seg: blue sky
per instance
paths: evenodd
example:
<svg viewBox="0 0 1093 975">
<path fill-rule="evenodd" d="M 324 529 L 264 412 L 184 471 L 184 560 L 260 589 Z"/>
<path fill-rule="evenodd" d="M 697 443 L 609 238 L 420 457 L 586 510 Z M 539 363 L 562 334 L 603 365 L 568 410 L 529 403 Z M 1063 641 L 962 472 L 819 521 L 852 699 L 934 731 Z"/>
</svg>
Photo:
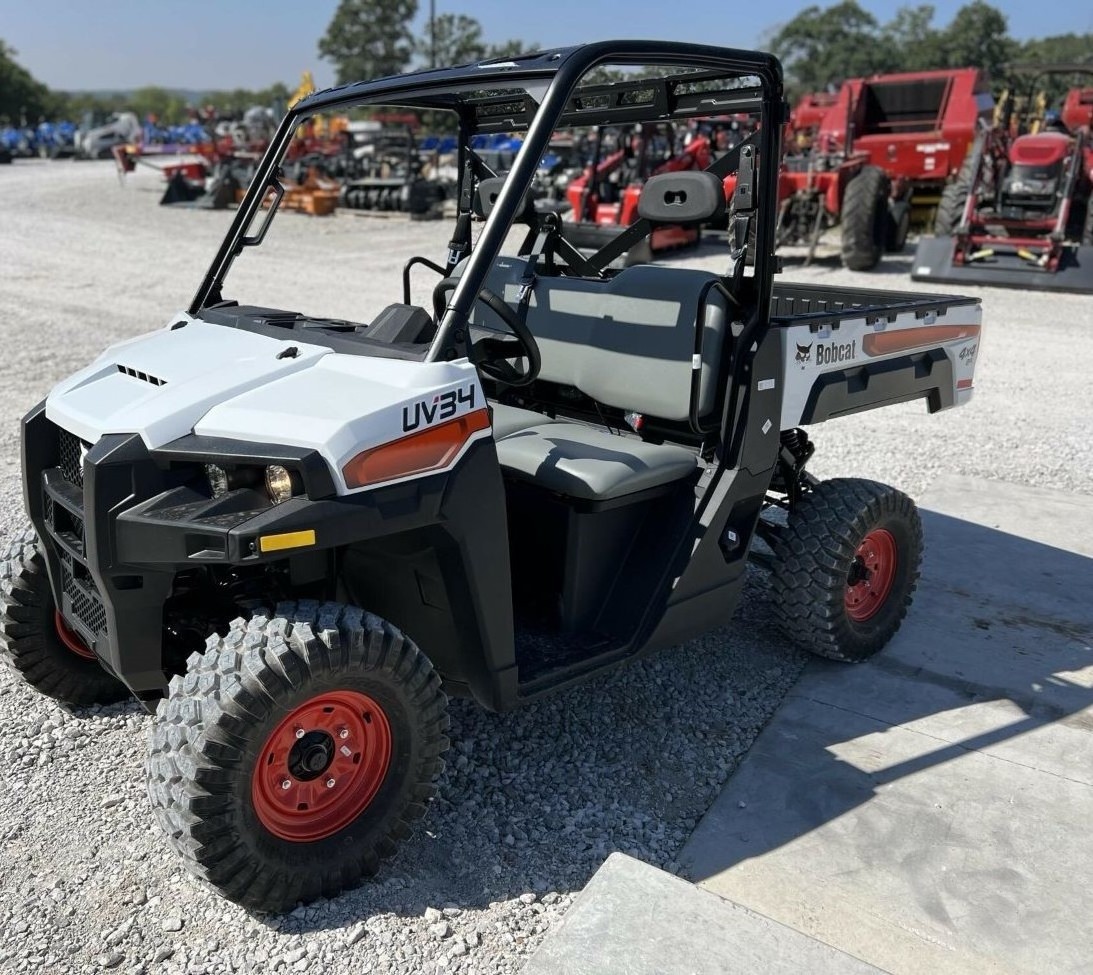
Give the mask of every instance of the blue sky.
<svg viewBox="0 0 1093 975">
<path fill-rule="evenodd" d="M 0 37 L 17 50 L 20 62 L 49 86 L 64 89 L 132 88 L 150 84 L 197 89 L 263 87 L 279 79 L 294 88 L 303 69 L 311 69 L 321 87 L 333 81 L 333 69 L 318 58 L 317 43 L 338 4 L 335 0 L 31 0 L 0 0 Z M 756 3 L 727 0 L 547 0 L 436 0 L 437 12 L 464 13 L 479 19 L 490 42 L 516 37 L 548 47 L 621 36 L 712 42 L 741 47 L 758 46 L 768 30 L 792 18 L 807 3 L 778 0 Z M 1093 32 L 1093 4 L 1088 0 L 1057 0 L 1035 4 L 1025 0 L 998 0 L 993 4 L 1009 16 L 1011 34 L 1020 38 L 1070 32 Z M 935 25 L 944 25 L 962 4 L 960 0 L 935 0 Z M 890 0 L 859 0 L 883 22 L 901 3 Z M 423 32 L 429 0 L 419 0 L 419 24 Z"/>
</svg>

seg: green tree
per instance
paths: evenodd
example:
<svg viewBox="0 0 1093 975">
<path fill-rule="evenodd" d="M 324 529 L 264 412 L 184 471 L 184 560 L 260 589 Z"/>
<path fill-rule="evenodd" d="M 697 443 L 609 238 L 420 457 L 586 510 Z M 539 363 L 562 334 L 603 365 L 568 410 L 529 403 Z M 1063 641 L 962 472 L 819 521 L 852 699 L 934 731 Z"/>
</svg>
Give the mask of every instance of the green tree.
<svg viewBox="0 0 1093 975">
<path fill-rule="evenodd" d="M 985 69 L 992 78 L 999 79 L 1004 73 L 1004 67 L 1018 51 L 1018 46 L 1008 35 L 1007 18 L 1002 12 L 982 0 L 975 0 L 959 9 L 951 22 L 939 36 L 937 67 L 976 67 Z"/>
<path fill-rule="evenodd" d="M 1089 71 L 1093 72 L 1093 33 L 1081 35 L 1070 33 L 1029 40 L 1020 44 L 1012 63 L 1045 66 L 1059 63 L 1088 65 Z M 1050 106 L 1058 106 L 1069 88 L 1093 86 L 1093 73 L 1077 72 L 1036 76 L 1007 70 L 1004 81 L 1011 89 L 1022 95 L 1043 91 Z"/>
<path fill-rule="evenodd" d="M 902 7 L 897 10 L 891 21 L 884 25 L 882 32 L 886 47 L 891 53 L 900 70 L 926 70 L 937 66 L 937 51 L 939 43 L 939 31 L 933 27 L 935 8 L 931 5 L 925 4 L 912 7 Z"/>
<path fill-rule="evenodd" d="M 539 50 L 541 46 L 536 42 L 526 42 L 516 39 L 509 39 L 502 42 L 489 45 L 486 54 L 486 58 L 493 59 L 510 57 Z"/>
<path fill-rule="evenodd" d="M 142 122 L 150 116 L 154 116 L 159 125 L 179 124 L 186 116 L 186 102 L 178 94 L 157 86 L 148 86 L 133 91 L 127 98 L 128 108 L 135 113 Z"/>
<path fill-rule="evenodd" d="M 0 39 L 0 118 L 6 117 L 14 123 L 35 123 L 48 114 L 52 105 L 49 89 L 35 79 L 28 71 L 15 61 L 16 51 Z"/>
<path fill-rule="evenodd" d="M 781 59 L 788 73 L 801 89 L 820 90 L 840 83 L 847 78 L 870 74 L 880 70 L 892 70 L 893 52 L 876 19 L 853 0 L 844 0 L 830 7 L 808 6 L 787 23 L 779 27 L 768 39 L 769 49 Z"/>
<path fill-rule="evenodd" d="M 362 80 L 369 80 L 397 73 L 405 69 L 413 54 L 414 42 L 409 26 L 417 12 L 417 0 L 341 0 L 324 36 L 320 39 L 318 47 L 320 56 L 334 64 L 339 84 Z"/>
<path fill-rule="evenodd" d="M 444 13 L 434 18 L 431 28 L 427 20 L 424 36 L 415 40 L 415 52 L 419 61 L 426 66 L 445 67 L 480 61 L 486 57 L 488 48 L 482 38 L 482 26 L 475 18 L 460 14 Z"/>
</svg>

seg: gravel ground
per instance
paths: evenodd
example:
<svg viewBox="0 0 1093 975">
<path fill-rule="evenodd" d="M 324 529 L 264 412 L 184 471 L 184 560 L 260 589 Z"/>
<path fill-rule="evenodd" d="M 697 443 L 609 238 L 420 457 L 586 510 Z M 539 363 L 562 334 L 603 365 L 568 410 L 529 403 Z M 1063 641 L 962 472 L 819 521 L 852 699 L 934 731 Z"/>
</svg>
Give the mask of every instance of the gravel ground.
<svg viewBox="0 0 1093 975">
<path fill-rule="evenodd" d="M 805 660 L 772 630 L 768 600 L 758 578 L 750 583 L 734 626 L 512 714 L 497 716 L 455 701 L 448 768 L 423 826 L 371 886 L 278 918 L 254 916 L 212 895 L 185 874 L 164 844 L 144 794 L 142 766 L 148 719 L 135 704 L 67 714 L 0 671 L 0 971 L 63 973 L 104 970 L 157 973 L 286 972 L 514 972 L 611 850 L 621 850 L 668 869 L 685 839 L 795 679 Z M 0 368 L 0 538 L 22 522 L 18 466 L 18 418 L 59 380 L 110 343 L 157 327 L 189 299 L 231 215 L 157 208 L 158 182 L 146 173 L 119 190 L 108 165 L 23 162 L 0 168 L 0 302 L 9 339 Z M 1084 352 L 1093 320 L 1093 299 L 979 289 L 987 325 L 972 406 L 930 418 L 919 403 L 877 411 L 816 428 L 818 475 L 855 474 L 883 479 L 915 494 L 940 473 L 965 473 L 1086 492 L 1093 451 L 1086 427 L 1093 404 Z M 320 293 L 324 311 L 349 292 L 356 273 L 388 271 L 376 308 L 398 299 L 397 270 L 407 253 L 441 254 L 448 227 L 379 220 L 348 216 L 316 221 L 287 214 L 278 219 L 268 255 L 244 273 L 265 302 L 297 304 Z M 887 260 L 882 274 L 856 275 L 828 263 L 786 273 L 795 280 L 911 289 L 908 255 Z M 337 262 L 311 262 L 333 235 L 345 237 Z M 719 267 L 724 257 L 708 251 L 691 260 Z"/>
</svg>

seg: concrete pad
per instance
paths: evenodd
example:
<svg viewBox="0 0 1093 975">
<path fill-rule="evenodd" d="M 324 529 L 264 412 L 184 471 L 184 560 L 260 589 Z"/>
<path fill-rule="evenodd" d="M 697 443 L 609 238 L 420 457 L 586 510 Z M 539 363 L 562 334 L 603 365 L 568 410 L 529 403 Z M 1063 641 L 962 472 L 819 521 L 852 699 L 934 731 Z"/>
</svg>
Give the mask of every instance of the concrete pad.
<svg viewBox="0 0 1093 975">
<path fill-rule="evenodd" d="M 894 973 L 1089 972 L 1089 921 L 1093 910 L 1093 650 L 1093 499 L 967 478 L 941 480 L 922 501 L 928 551 L 919 592 L 901 633 L 877 659 L 859 667 L 812 664 L 689 841 L 680 858 L 687 875 L 709 889 Z"/>
<path fill-rule="evenodd" d="M 872 975 L 877 969 L 774 921 L 624 854 L 612 854 L 577 898 L 560 927 L 546 939 L 522 970 L 522 975 L 777 975 Z"/>
</svg>

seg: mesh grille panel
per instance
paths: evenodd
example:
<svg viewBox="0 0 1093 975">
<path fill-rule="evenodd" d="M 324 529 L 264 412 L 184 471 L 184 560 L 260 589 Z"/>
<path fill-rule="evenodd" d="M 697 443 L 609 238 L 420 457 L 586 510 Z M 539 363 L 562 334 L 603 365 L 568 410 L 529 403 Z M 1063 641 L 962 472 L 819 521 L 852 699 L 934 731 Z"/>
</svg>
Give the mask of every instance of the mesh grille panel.
<svg viewBox="0 0 1093 975">
<path fill-rule="evenodd" d="M 81 487 L 83 486 L 83 473 L 81 465 L 81 453 L 89 448 L 81 440 L 69 432 L 61 430 L 59 437 L 59 466 L 65 478 L 75 485 Z"/>
<path fill-rule="evenodd" d="M 105 634 L 107 627 L 105 610 L 94 586 L 94 582 L 88 576 L 82 583 L 77 581 L 69 566 L 65 564 L 62 568 L 64 590 L 71 600 L 73 613 L 88 629 L 97 634 Z"/>
</svg>

